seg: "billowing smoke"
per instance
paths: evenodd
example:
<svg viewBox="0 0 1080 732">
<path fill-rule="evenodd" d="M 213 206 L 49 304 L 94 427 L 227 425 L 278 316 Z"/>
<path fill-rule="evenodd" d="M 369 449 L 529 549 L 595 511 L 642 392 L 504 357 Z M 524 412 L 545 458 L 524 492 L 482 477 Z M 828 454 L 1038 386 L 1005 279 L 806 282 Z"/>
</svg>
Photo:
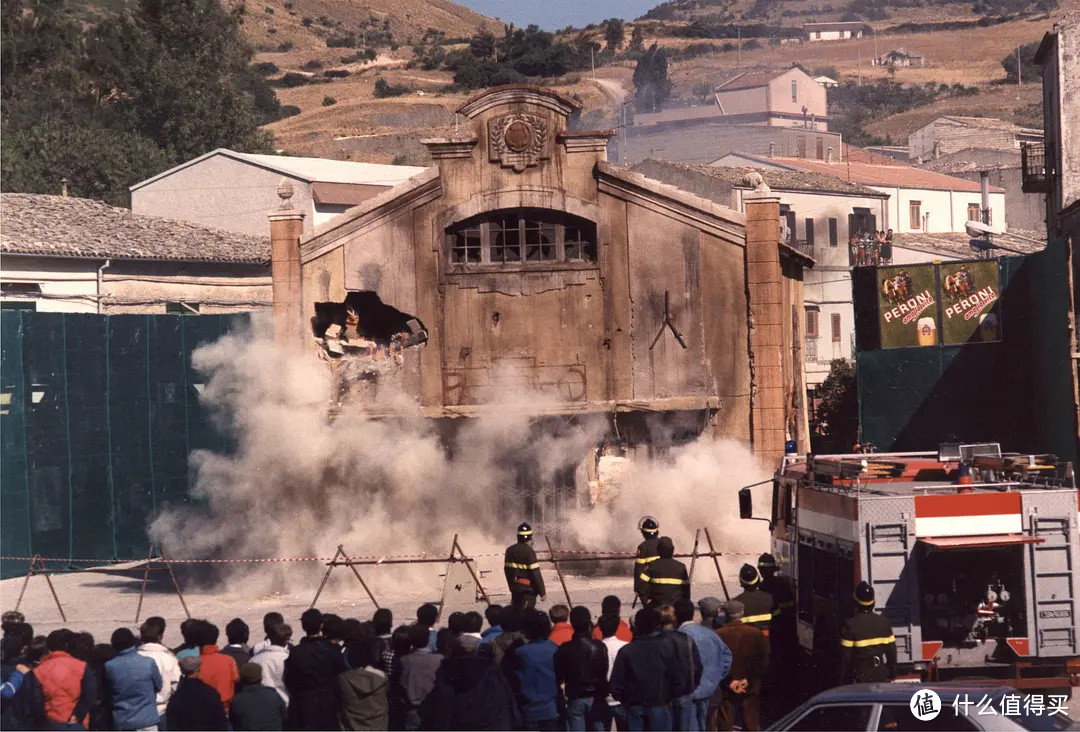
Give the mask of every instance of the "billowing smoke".
<svg viewBox="0 0 1080 732">
<path fill-rule="evenodd" d="M 285 354 L 268 338 L 264 321 L 248 332 L 229 335 L 194 352 L 194 366 L 208 376 L 201 402 L 233 444 L 231 453 L 193 452 L 196 503 L 169 508 L 152 523 L 151 532 L 173 557 L 263 557 L 330 556 L 341 542 L 354 555 L 386 555 L 424 552 L 445 555 L 456 533 L 470 553 L 498 551 L 512 540 L 514 526 L 525 514 L 549 520 L 562 507 L 560 545 L 581 549 L 632 550 L 639 538 L 635 524 L 642 514 L 653 514 L 686 551 L 684 538 L 708 523 L 722 550 L 758 550 L 767 543 L 762 523 L 738 522 L 736 490 L 766 477 L 766 471 L 741 444 L 703 438 L 655 460 L 631 460 L 615 499 L 590 507 L 588 496 L 548 495 L 538 502 L 530 497 L 536 487 L 565 483 L 609 432 L 607 417 L 536 418 L 553 397 L 520 389 L 491 392 L 485 400 L 494 407 L 477 418 L 456 420 L 450 429 L 424 417 L 415 401 L 402 393 L 380 395 L 380 408 L 393 408 L 393 418 L 372 419 L 346 407 L 334 421 L 327 418 L 334 390 L 327 363 L 306 356 Z M 242 569 L 252 591 L 284 590 L 297 565 L 274 564 Z M 397 582 L 409 574 L 396 571 Z"/>
</svg>

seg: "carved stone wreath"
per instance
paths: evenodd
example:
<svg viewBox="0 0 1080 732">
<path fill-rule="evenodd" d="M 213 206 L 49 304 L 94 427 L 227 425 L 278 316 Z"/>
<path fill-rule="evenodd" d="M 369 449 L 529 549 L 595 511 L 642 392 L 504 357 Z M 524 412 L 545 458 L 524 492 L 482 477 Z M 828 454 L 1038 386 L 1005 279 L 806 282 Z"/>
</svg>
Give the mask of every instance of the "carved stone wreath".
<svg viewBox="0 0 1080 732">
<path fill-rule="evenodd" d="M 550 157 L 548 150 L 548 123 L 545 118 L 530 114 L 509 114 L 490 119 L 488 124 L 489 138 L 489 158 L 491 162 L 498 162 L 504 167 L 508 167 L 519 173 L 530 167 L 538 165 L 540 161 Z"/>
</svg>

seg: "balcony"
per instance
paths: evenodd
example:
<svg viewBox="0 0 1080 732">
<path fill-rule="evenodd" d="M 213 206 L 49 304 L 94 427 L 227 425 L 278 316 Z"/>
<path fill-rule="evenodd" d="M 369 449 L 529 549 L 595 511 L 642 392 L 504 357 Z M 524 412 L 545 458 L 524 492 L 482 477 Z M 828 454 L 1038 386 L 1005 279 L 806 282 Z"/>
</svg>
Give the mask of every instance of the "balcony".
<svg viewBox="0 0 1080 732">
<path fill-rule="evenodd" d="M 1022 191 L 1029 193 L 1047 193 L 1051 191 L 1052 171 L 1048 169 L 1046 156 L 1045 143 L 1041 142 L 1026 142 L 1021 146 L 1022 168 Z"/>
</svg>

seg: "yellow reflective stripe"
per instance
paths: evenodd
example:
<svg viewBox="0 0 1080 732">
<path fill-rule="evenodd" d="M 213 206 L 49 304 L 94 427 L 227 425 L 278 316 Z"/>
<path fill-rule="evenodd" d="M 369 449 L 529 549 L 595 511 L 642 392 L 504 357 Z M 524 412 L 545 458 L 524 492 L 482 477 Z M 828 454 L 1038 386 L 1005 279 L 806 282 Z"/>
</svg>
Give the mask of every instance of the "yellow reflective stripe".
<svg viewBox="0 0 1080 732">
<path fill-rule="evenodd" d="M 519 531 L 517 532 L 519 536 L 523 536 L 532 535 L 534 531 L 528 530 L 530 531 Z"/>
<path fill-rule="evenodd" d="M 539 569 L 539 563 L 529 564 L 522 564 L 510 562 L 506 562 L 504 567 L 515 569 L 526 570 Z"/>
<path fill-rule="evenodd" d="M 766 622 L 771 620 L 773 616 L 772 613 L 767 614 L 762 614 L 750 616 L 745 616 L 741 619 L 743 623 L 749 623 Z"/>
<path fill-rule="evenodd" d="M 688 580 L 675 578 L 668 578 L 658 577 L 650 578 L 645 575 L 641 575 L 643 580 L 650 583 L 675 585 L 688 584 Z"/>
<path fill-rule="evenodd" d="M 893 634 L 887 637 L 880 637 L 861 640 L 853 640 L 841 639 L 841 646 L 849 648 L 860 648 L 878 645 L 883 645 L 895 643 L 895 638 Z"/>
<path fill-rule="evenodd" d="M 659 556 L 654 556 L 650 557 L 640 557 L 636 559 L 636 562 L 640 564 L 650 563 L 659 559 Z"/>
</svg>

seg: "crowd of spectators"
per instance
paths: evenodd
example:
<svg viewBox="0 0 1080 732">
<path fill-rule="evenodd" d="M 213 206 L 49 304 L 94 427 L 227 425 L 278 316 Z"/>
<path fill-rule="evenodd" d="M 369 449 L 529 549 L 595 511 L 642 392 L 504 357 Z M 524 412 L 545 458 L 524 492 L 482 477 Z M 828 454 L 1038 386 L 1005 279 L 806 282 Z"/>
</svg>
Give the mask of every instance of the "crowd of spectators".
<svg viewBox="0 0 1080 732">
<path fill-rule="evenodd" d="M 852 235 L 849 244 L 849 253 L 851 266 L 870 266 L 887 265 L 892 263 L 893 232 L 890 228 L 888 231 L 860 231 Z"/>
<path fill-rule="evenodd" d="M 189 619 L 180 624 L 181 646 L 170 649 L 162 644 L 167 624 L 161 617 L 150 618 L 137 630 L 117 628 L 107 644 L 98 644 L 90 634 L 61 629 L 40 637 L 18 612 L 3 615 L 3 729 L 236 730 L 490 730 L 731 729 L 731 715 L 723 710 L 764 672 L 767 654 L 739 660 L 725 642 L 723 617 L 741 627 L 742 603 L 705 598 L 695 606 L 688 599 L 638 610 L 629 624 L 622 616 L 620 599 L 609 595 L 596 619 L 585 606 L 554 605 L 548 613 L 491 605 L 485 612 L 451 613 L 441 628 L 435 605 L 420 606 L 414 624 L 394 627 L 391 611 L 380 608 L 368 622 L 308 609 L 298 619 L 303 636 L 294 642 L 293 631 L 279 612 L 265 614 L 262 639 L 251 645 L 248 626 L 238 618 L 225 625 L 226 645 L 219 645 L 219 628 L 207 620 Z"/>
</svg>

